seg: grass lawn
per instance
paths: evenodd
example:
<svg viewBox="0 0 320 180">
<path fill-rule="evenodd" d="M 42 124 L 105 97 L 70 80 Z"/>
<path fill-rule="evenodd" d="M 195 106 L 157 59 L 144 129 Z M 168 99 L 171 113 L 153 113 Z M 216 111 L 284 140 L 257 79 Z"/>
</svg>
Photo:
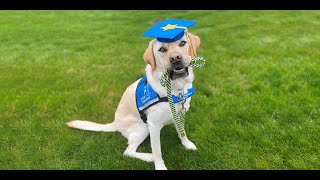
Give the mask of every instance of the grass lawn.
<svg viewBox="0 0 320 180">
<path fill-rule="evenodd" d="M 144 75 L 145 64 L 142 56 L 151 38 L 141 37 L 142 33 L 151 27 L 155 21 L 166 19 L 194 19 L 199 23 L 188 30 L 202 39 L 198 55 L 206 58 L 207 64 L 203 69 L 195 69 L 195 78 L 194 85 L 196 93 L 191 102 L 191 108 L 187 114 L 186 130 L 190 138 L 198 147 L 197 151 L 187 151 L 182 146 L 173 125 L 164 127 L 161 136 L 163 157 L 168 169 L 320 169 L 320 52 L 320 11 L 0 11 L 0 169 L 154 169 L 154 164 L 122 156 L 128 141 L 119 133 L 102 133 L 76 130 L 67 128 L 66 122 L 73 119 L 85 119 L 101 123 L 112 122 L 119 101 L 126 87 Z M 150 142 L 148 137 L 138 150 L 144 152 L 151 152 Z"/>
</svg>

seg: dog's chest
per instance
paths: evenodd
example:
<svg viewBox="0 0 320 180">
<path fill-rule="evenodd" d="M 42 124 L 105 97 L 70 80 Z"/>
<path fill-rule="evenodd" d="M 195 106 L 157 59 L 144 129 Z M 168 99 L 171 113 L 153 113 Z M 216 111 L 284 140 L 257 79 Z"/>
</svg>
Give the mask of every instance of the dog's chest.
<svg viewBox="0 0 320 180">
<path fill-rule="evenodd" d="M 168 102 L 161 102 L 163 103 L 159 103 L 151 107 L 148 113 L 155 113 L 156 117 L 161 117 L 156 119 L 156 120 L 160 122 L 156 122 L 159 123 L 163 125 L 167 125 L 173 123 L 174 118 L 172 113 Z M 191 97 L 185 100 L 187 101 L 184 104 L 184 106 L 187 112 L 189 110 L 190 106 Z M 182 108 L 182 103 L 180 102 L 178 103 L 176 103 L 175 106 L 178 116 Z M 148 121 L 155 121 L 152 119 L 148 119 Z"/>
</svg>

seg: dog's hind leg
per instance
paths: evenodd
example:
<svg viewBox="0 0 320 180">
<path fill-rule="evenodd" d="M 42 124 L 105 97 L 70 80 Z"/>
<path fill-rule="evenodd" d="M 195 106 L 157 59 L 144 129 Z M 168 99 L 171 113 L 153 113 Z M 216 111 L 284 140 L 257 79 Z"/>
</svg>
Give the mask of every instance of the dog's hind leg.
<svg viewBox="0 0 320 180">
<path fill-rule="evenodd" d="M 137 128 L 135 128 L 135 131 L 130 133 L 130 134 L 128 137 L 128 146 L 124 153 L 123 154 L 130 157 L 137 158 L 141 160 L 149 162 L 153 162 L 153 155 L 150 153 L 144 153 L 136 152 L 139 145 L 145 140 L 149 133 L 148 126 L 146 125 L 142 125 L 144 126 L 140 126 Z"/>
</svg>

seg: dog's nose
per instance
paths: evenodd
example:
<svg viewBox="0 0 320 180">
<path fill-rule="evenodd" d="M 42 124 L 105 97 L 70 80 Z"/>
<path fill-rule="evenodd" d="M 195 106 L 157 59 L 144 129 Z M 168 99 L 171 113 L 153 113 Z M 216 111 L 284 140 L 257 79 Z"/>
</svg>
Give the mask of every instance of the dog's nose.
<svg viewBox="0 0 320 180">
<path fill-rule="evenodd" d="M 170 63 L 175 64 L 179 63 L 182 59 L 182 55 L 179 53 L 173 53 L 169 59 L 170 61 Z"/>
</svg>

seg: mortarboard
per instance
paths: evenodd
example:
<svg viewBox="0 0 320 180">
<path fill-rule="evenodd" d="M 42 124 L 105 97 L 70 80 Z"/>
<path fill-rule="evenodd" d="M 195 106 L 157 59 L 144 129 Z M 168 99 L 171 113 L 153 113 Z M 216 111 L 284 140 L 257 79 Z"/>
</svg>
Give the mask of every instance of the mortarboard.
<svg viewBox="0 0 320 180">
<path fill-rule="evenodd" d="M 196 24 L 197 23 L 196 21 L 186 20 L 165 20 L 158 23 L 144 33 L 142 36 L 152 37 L 157 38 L 158 41 L 168 43 L 176 41 L 180 39 L 184 36 L 185 29 L 186 29 Z"/>
</svg>

